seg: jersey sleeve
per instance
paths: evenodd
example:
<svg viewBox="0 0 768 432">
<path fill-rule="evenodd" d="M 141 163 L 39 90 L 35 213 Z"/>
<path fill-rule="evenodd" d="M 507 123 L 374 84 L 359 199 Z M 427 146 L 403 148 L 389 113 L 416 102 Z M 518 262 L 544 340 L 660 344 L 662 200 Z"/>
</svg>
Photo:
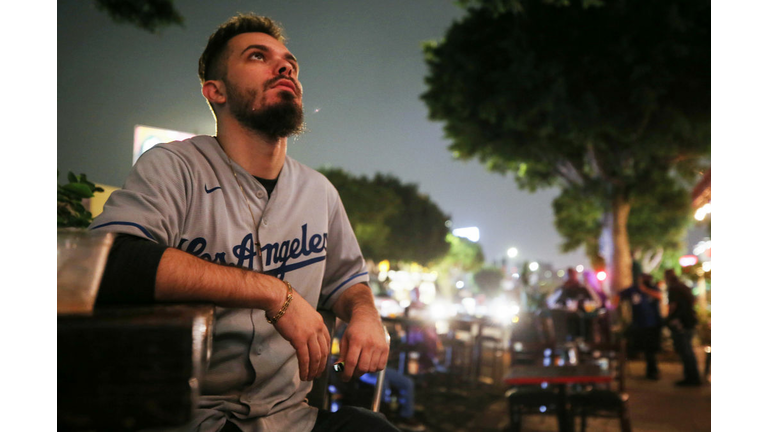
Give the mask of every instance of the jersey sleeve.
<svg viewBox="0 0 768 432">
<path fill-rule="evenodd" d="M 187 165 L 176 153 L 157 145 L 149 150 L 140 157 L 129 174 L 123 188 L 112 193 L 105 204 L 103 212 L 93 221 L 89 228 L 133 235 L 167 246 L 174 246 L 179 240 L 181 229 L 187 209 L 187 191 L 191 189 L 191 176 Z"/>
<path fill-rule="evenodd" d="M 331 198 L 328 237 L 326 255 L 326 266 L 319 303 L 319 308 L 329 310 L 343 292 L 355 284 L 368 282 L 369 276 L 360 248 L 345 210 L 337 191 L 328 183 L 332 191 Z"/>
</svg>

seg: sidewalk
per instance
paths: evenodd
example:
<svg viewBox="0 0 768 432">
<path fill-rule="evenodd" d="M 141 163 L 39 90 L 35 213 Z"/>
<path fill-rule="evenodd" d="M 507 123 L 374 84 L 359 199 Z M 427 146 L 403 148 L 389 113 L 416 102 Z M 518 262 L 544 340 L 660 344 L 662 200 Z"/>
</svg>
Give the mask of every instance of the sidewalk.
<svg viewBox="0 0 768 432">
<path fill-rule="evenodd" d="M 644 379 L 645 365 L 643 360 L 630 360 L 627 364 L 626 388 L 630 398 L 630 414 L 633 432 L 672 432 L 709 431 L 711 427 L 711 387 L 709 381 L 700 387 L 675 387 L 675 381 L 682 379 L 682 366 L 674 354 L 667 353 L 660 356 L 661 379 L 657 382 Z M 426 425 L 428 431 L 441 432 L 503 432 L 509 423 L 503 389 L 482 384 L 475 386 L 450 387 L 445 383 L 431 383 L 417 390 L 417 418 Z M 558 431 L 555 415 L 533 415 L 524 417 L 523 430 L 535 432 L 554 432 Z M 588 431 L 620 431 L 618 419 L 588 418 Z M 699 348 L 697 353 L 700 361 L 700 370 L 704 369 L 704 352 Z M 575 428 L 579 431 L 579 421 Z"/>
</svg>

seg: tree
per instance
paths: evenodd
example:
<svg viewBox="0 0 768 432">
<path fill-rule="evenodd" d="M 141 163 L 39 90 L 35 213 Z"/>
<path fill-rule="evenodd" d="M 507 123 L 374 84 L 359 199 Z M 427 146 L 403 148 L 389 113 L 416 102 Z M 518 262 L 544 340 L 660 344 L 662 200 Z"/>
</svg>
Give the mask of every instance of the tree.
<svg viewBox="0 0 768 432">
<path fill-rule="evenodd" d="M 678 185 L 660 185 L 658 190 L 641 195 L 636 195 L 627 223 L 627 229 L 633 257 L 641 262 L 644 273 L 658 268 L 665 250 L 679 250 L 682 246 L 682 239 L 692 221 L 690 215 L 690 200 L 688 191 Z M 605 204 L 600 202 L 599 196 L 585 194 L 580 188 L 566 188 L 553 202 L 556 228 L 564 240 L 561 246 L 562 252 L 569 252 L 584 246 L 593 268 L 605 268 L 605 260 L 600 251 L 599 240 L 602 233 Z"/>
<path fill-rule="evenodd" d="M 387 243 L 390 239 L 390 228 L 385 221 L 395 216 L 400 205 L 399 197 L 391 190 L 376 185 L 365 177 L 354 177 L 339 168 L 327 168 L 320 170 L 338 190 L 363 254 L 366 258 L 376 261 L 386 260 Z"/>
<path fill-rule="evenodd" d="M 449 219 L 429 197 L 418 192 L 417 186 L 413 184 L 404 184 L 398 179 L 390 175 L 376 174 L 371 180 L 365 176 L 355 177 L 338 168 L 325 168 L 320 170 L 338 190 L 363 253 L 366 258 L 376 261 L 384 260 L 414 262 L 425 266 L 442 257 L 448 252 L 450 245 L 446 240 L 448 230 L 446 223 Z"/>
<path fill-rule="evenodd" d="M 485 258 L 481 247 L 479 243 L 475 243 L 465 238 L 457 237 L 450 233 L 446 234 L 446 241 L 450 246 L 448 252 L 435 264 L 431 268 L 438 273 L 438 285 L 442 294 L 450 299 L 454 293 L 454 283 L 465 274 L 479 270 L 483 265 Z"/>
<path fill-rule="evenodd" d="M 582 5 L 569 5 L 566 1 L 520 0 L 464 1 L 481 6 L 469 8 L 465 18 L 451 25 L 444 40 L 423 46 L 428 70 L 426 81 L 428 90 L 422 95 L 432 120 L 445 122 L 444 131 L 451 142 L 450 149 L 458 159 L 479 158 L 491 171 L 514 174 L 519 187 L 532 191 L 553 186 L 580 192 L 600 206 L 603 228 L 611 227 L 612 255 L 604 257 L 611 263 L 611 285 L 614 290 L 631 284 L 631 255 L 628 225 L 631 208 L 663 187 L 687 187 L 708 163 L 710 143 L 710 3 L 699 0 L 606 1 L 601 7 L 586 7 L 600 3 L 583 1 Z"/>
<path fill-rule="evenodd" d="M 128 23 L 151 33 L 158 33 L 161 28 L 173 25 L 183 26 L 184 19 L 181 15 L 175 8 L 172 0 L 94 0 L 97 9 L 108 14 L 115 23 Z"/>
</svg>

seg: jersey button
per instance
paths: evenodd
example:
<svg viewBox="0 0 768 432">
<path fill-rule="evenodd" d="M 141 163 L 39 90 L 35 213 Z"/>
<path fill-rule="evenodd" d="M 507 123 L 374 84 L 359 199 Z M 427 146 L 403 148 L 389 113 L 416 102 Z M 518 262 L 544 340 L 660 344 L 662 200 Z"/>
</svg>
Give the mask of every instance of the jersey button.
<svg viewBox="0 0 768 432">
<path fill-rule="evenodd" d="M 263 219 L 262 222 L 262 223 L 264 226 L 268 226 L 268 222 L 267 219 Z"/>
<path fill-rule="evenodd" d="M 264 193 L 262 191 L 257 191 L 256 196 L 261 199 L 262 197 L 263 199 Z"/>
</svg>

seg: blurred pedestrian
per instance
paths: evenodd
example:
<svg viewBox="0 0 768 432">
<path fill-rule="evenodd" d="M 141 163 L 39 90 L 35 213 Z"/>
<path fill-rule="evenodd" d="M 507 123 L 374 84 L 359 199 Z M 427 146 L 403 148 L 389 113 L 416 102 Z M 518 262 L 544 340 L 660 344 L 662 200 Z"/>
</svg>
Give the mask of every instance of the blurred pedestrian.
<svg viewBox="0 0 768 432">
<path fill-rule="evenodd" d="M 614 303 L 618 304 L 619 301 L 627 301 L 631 303 L 632 316 L 631 323 L 626 335 L 631 342 L 632 349 L 643 351 L 646 363 L 646 378 L 653 380 L 659 380 L 659 372 L 656 355 L 660 345 L 660 334 L 662 326 L 662 320 L 660 312 L 660 302 L 662 298 L 661 290 L 654 282 L 652 276 L 648 274 L 641 274 L 636 283 L 620 292 L 616 296 Z"/>
<path fill-rule="evenodd" d="M 394 422 L 397 427 L 404 431 L 410 431 L 417 432 L 426 430 L 426 426 L 415 418 L 415 383 L 409 376 L 402 374 L 395 368 L 387 367 L 384 377 L 383 389 L 391 397 L 396 397 L 398 404 L 397 418 Z M 374 386 L 376 385 L 377 374 L 370 373 L 361 376 L 360 380 Z"/>
<path fill-rule="evenodd" d="M 577 271 L 573 268 L 567 268 L 567 279 L 560 288 L 547 298 L 547 303 L 551 310 L 556 327 L 565 325 L 564 341 L 575 341 L 579 339 L 583 339 L 589 342 L 594 341 L 594 332 L 591 324 L 592 320 L 587 318 L 586 312 L 592 312 L 600 307 L 602 303 L 596 293 L 588 288 L 579 281 Z"/>
<path fill-rule="evenodd" d="M 690 287 L 685 284 L 680 280 L 672 269 L 667 269 L 664 274 L 667 287 L 669 309 L 667 324 L 671 331 L 675 349 L 682 361 L 684 370 L 684 379 L 675 383 L 679 386 L 698 386 L 702 384 L 698 368 L 697 360 L 692 345 L 693 334 L 698 320 L 693 308 L 695 301 Z"/>
<path fill-rule="evenodd" d="M 553 293 L 548 300 L 549 308 L 558 307 L 566 307 L 570 304 L 575 303 L 578 310 L 585 311 L 584 303 L 588 301 L 592 301 L 599 307 L 602 305 L 599 296 L 580 282 L 578 278 L 578 272 L 573 268 L 567 268 L 567 278 L 561 287 Z"/>
</svg>

